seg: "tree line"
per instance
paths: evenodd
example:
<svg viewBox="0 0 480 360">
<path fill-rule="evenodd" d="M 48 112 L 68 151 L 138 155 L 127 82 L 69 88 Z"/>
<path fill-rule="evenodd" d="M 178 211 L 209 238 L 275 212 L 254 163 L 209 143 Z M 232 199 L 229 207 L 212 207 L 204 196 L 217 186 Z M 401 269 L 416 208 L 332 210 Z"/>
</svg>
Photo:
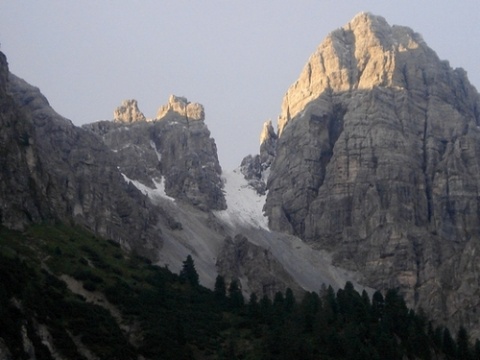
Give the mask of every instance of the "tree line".
<svg viewBox="0 0 480 360">
<path fill-rule="evenodd" d="M 467 331 L 462 327 L 452 333 L 448 328 L 437 326 L 422 313 L 408 309 L 400 293 L 394 289 L 369 295 L 364 291 L 360 293 L 348 281 L 342 289 L 325 287 L 316 292 L 305 292 L 298 300 L 290 288 L 276 294 L 271 298 L 253 293 L 245 298 L 238 280 L 227 281 L 218 275 L 213 291 L 201 286 L 192 256 L 187 257 L 179 274 L 175 274 L 164 267 L 154 266 L 146 259 L 131 253 L 124 253 L 116 244 L 95 237 L 85 231 L 64 226 L 51 227 L 42 226 L 25 233 L 18 233 L 0 228 L 0 341 L 8 347 L 14 359 L 31 358 L 24 346 L 25 336 L 29 338 L 37 360 L 49 360 L 55 358 L 39 335 L 38 326 L 43 325 L 49 332 L 53 348 L 65 359 L 86 359 L 75 344 L 80 342 L 98 358 L 128 360 L 142 356 L 146 359 L 273 359 L 480 359 L 480 341 L 471 342 Z M 105 308 L 71 292 L 59 277 L 65 273 L 81 283 L 86 291 L 103 293 L 108 301 L 121 315 L 121 321 Z"/>
<path fill-rule="evenodd" d="M 471 344 L 466 328 L 461 327 L 453 337 L 448 327 L 436 326 L 421 311 L 417 313 L 408 307 L 397 289 L 390 289 L 383 294 L 378 290 L 370 297 L 364 289 L 361 293 L 356 291 L 352 283 L 347 281 L 344 288 L 336 291 L 330 286 L 322 289 L 318 292 L 307 292 L 298 303 L 291 289 L 276 293 L 273 299 L 263 296 L 260 300 L 254 292 L 245 302 L 238 280 L 233 279 L 227 287 L 224 278 L 219 275 L 216 279 L 213 293 L 217 306 L 225 312 L 234 314 L 238 317 L 231 325 L 240 331 L 232 333 L 229 342 L 227 358 L 250 358 L 242 348 L 241 330 L 249 330 L 256 358 L 267 359 L 412 359 L 480 359 L 480 341 Z M 186 261 L 180 276 L 186 279 L 195 279 L 190 285 L 198 286 L 198 275 L 194 276 L 195 270 L 193 261 L 190 256 Z"/>
</svg>

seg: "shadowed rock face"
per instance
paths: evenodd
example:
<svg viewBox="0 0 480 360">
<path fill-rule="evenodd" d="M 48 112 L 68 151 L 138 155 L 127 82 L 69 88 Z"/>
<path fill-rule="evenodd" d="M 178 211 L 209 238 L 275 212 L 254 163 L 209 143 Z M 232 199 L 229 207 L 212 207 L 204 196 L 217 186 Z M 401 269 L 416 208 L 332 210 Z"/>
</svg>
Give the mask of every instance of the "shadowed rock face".
<svg viewBox="0 0 480 360">
<path fill-rule="evenodd" d="M 216 146 L 204 121 L 204 112 L 202 104 L 190 103 L 186 98 L 171 96 L 168 103 L 159 109 L 157 119 L 149 121 L 141 120 L 131 122 L 105 121 L 84 125 L 85 128 L 101 136 L 102 142 L 116 153 L 116 160 L 120 171 L 130 179 L 139 181 L 150 188 L 155 188 L 154 181 L 163 182 L 166 194 L 174 198 L 191 204 L 203 210 L 220 210 L 226 207 L 225 199 L 222 191 L 221 170 L 218 160 Z M 135 104 L 135 111 L 125 111 L 126 113 L 139 112 L 134 99 L 122 104 Z"/>
<path fill-rule="evenodd" d="M 244 158 L 241 164 L 240 169 L 245 178 L 252 187 L 256 190 L 258 194 L 264 195 L 266 190 L 266 180 L 268 171 L 276 154 L 276 145 L 278 137 L 270 120 L 264 123 L 260 138 L 260 154 L 255 156 L 249 155 Z"/>
<path fill-rule="evenodd" d="M 290 287 L 300 299 L 304 294 L 304 290 L 297 285 L 292 277 L 270 251 L 252 243 L 244 235 L 236 235 L 234 238 L 228 237 L 225 240 L 222 248 L 218 255 L 216 264 L 220 274 L 225 274 L 227 282 L 234 280 L 240 280 L 240 284 L 248 284 L 247 293 L 254 293 L 261 297 L 265 295 L 272 299 L 278 291 L 284 293 Z"/>
<path fill-rule="evenodd" d="M 271 229 L 294 234 L 319 247 L 331 250 L 338 265 L 361 271 L 367 276 L 369 286 L 379 289 L 400 287 L 411 305 L 428 309 L 433 316 L 456 325 L 462 323 L 478 333 L 480 315 L 475 312 L 479 299 L 480 198 L 480 97 L 461 69 L 453 69 L 425 44 L 420 35 L 405 27 L 389 26 L 383 18 L 361 13 L 344 27 L 330 34 L 311 57 L 296 83 L 292 85 L 285 96 L 278 126 L 279 136 L 267 186 L 268 194 L 265 208 Z"/>
<path fill-rule="evenodd" d="M 59 115 L 49 106 L 48 102 L 38 89 L 8 72 L 8 67 L 3 54 L 1 54 L 0 69 L 0 102 L 2 109 L 0 113 L 1 139 L 0 148 L 3 154 L 0 161 L 2 167 L 0 183 L 1 201 L 1 224 L 11 228 L 21 229 L 32 223 L 48 221 L 74 222 L 85 226 L 97 234 L 116 241 L 145 255 L 151 254 L 150 249 L 161 247 L 162 237 L 156 228 L 158 220 L 156 213 L 138 190 L 124 182 L 117 168 L 111 151 L 99 141 L 95 135 L 76 127 L 69 121 Z"/>
<path fill-rule="evenodd" d="M 41 212 L 38 206 L 42 196 L 36 190 L 36 186 L 29 174 L 29 165 L 36 160 L 31 151 L 33 128 L 33 123 L 18 107 L 8 90 L 9 80 L 8 64 L 4 55 L 0 52 L 0 129 L 0 165 L 1 169 L 0 174 L 0 223 L 5 226 L 16 229 L 22 229 L 28 222 L 41 220 Z"/>
</svg>

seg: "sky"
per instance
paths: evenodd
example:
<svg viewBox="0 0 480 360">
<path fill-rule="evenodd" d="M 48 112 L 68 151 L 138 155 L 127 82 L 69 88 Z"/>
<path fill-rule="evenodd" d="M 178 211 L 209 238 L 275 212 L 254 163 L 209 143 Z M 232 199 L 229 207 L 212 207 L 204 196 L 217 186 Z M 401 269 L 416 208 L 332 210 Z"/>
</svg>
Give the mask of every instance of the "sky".
<svg viewBox="0 0 480 360">
<path fill-rule="evenodd" d="M 148 117 L 155 117 L 158 108 L 167 103 L 170 94 L 186 97 L 189 101 L 201 103 L 205 107 L 206 123 L 217 145 L 220 163 L 224 169 L 231 170 L 238 166 L 245 155 L 258 153 L 260 132 L 265 121 L 271 119 L 275 125 L 280 112 L 283 96 L 290 85 L 294 83 L 311 54 L 330 32 L 348 23 L 356 14 L 365 11 L 385 17 L 389 24 L 409 26 L 422 35 L 427 44 L 452 66 L 465 68 L 473 85 L 480 89 L 480 0 L 474 0 L 405 0 L 401 1 L 359 0 L 201 0 L 84 0 L 78 1 L 56 0 L 0 0 L 0 49 L 7 57 L 11 72 L 40 88 L 56 111 L 77 125 L 113 118 L 113 111 L 125 99 L 136 99 L 142 112 Z"/>
</svg>

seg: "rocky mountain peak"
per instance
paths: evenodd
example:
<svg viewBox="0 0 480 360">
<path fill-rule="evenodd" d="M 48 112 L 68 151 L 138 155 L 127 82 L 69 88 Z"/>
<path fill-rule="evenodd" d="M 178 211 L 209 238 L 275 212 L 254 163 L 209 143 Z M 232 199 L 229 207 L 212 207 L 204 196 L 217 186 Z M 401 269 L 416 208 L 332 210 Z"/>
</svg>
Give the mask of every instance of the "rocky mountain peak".
<svg viewBox="0 0 480 360">
<path fill-rule="evenodd" d="M 158 120 L 166 118 L 170 116 L 180 116 L 185 118 L 188 120 L 205 120 L 205 114 L 203 105 L 196 103 L 191 103 L 186 99 L 188 98 L 171 95 L 167 104 L 160 107 L 157 113 L 157 118 Z"/>
<path fill-rule="evenodd" d="M 264 123 L 260 138 L 260 161 L 263 165 L 264 170 L 270 166 L 276 154 L 276 145 L 278 137 L 273 127 L 271 120 L 269 120 Z"/>
<path fill-rule="evenodd" d="M 122 123 L 132 123 L 140 121 L 145 121 L 146 119 L 143 113 L 139 110 L 137 101 L 133 99 L 128 100 L 124 100 L 120 106 L 115 109 L 114 114 L 114 121 Z"/>
<path fill-rule="evenodd" d="M 248 182 L 250 186 L 256 190 L 258 194 L 264 195 L 266 190 L 266 175 L 275 157 L 278 137 L 273 127 L 271 120 L 267 120 L 263 125 L 260 137 L 260 155 L 249 155 L 244 158 L 241 163 L 240 170 L 244 177 Z"/>
<path fill-rule="evenodd" d="M 8 78 L 9 71 L 8 70 L 8 66 L 7 62 L 6 57 L 3 53 L 0 52 L 0 91 L 2 95 L 4 94 L 6 89 Z"/>
<path fill-rule="evenodd" d="M 367 285 L 380 290 L 398 286 L 410 305 L 428 309 L 433 317 L 456 326 L 460 324 L 478 330 L 479 315 L 470 310 L 480 305 L 474 294 L 479 288 L 468 285 L 479 282 L 476 251 L 480 251 L 480 207 L 478 170 L 480 166 L 480 96 L 461 69 L 453 69 L 425 44 L 421 36 L 407 27 L 391 26 L 382 18 L 365 13 L 357 16 L 348 24 L 328 35 L 310 58 L 297 80 L 286 93 L 278 126 L 279 135 L 267 183 L 268 192 L 264 209 L 269 219 L 270 229 L 296 235 L 320 248 L 331 251 L 336 264 L 366 275 Z"/>
<path fill-rule="evenodd" d="M 119 170 L 128 182 L 135 182 L 142 189 L 164 189 L 166 195 L 194 206 L 205 211 L 213 209 L 220 210 L 226 207 L 225 199 L 222 190 L 223 184 L 220 176 L 222 171 L 218 159 L 216 145 L 204 121 L 204 109 L 202 105 L 190 102 L 185 98 L 171 95 L 167 104 L 160 108 L 155 120 L 135 121 L 135 114 L 140 113 L 135 100 L 124 101 L 115 113 L 120 115 L 113 121 L 102 121 L 84 125 L 84 128 L 100 136 L 101 141 L 114 152 Z"/>
<path fill-rule="evenodd" d="M 378 86 L 385 87 L 395 86 L 400 87 L 419 86 L 418 81 L 423 78 L 422 72 L 428 78 L 435 76 L 432 65 L 440 62 L 436 54 L 426 45 L 421 36 L 409 28 L 401 26 L 390 26 L 384 18 L 367 13 L 361 13 L 345 26 L 330 33 L 318 47 L 305 66 L 299 78 L 288 90 L 282 105 L 282 112 L 277 123 L 280 136 L 286 124 L 303 110 L 307 104 L 322 94 L 330 92 L 345 92 L 355 89 L 362 89 L 367 90 Z"/>
<path fill-rule="evenodd" d="M 273 127 L 272 122 L 271 120 L 267 120 L 263 125 L 260 137 L 260 145 L 270 141 L 270 140 L 274 140 L 278 137 L 277 136 Z"/>
</svg>

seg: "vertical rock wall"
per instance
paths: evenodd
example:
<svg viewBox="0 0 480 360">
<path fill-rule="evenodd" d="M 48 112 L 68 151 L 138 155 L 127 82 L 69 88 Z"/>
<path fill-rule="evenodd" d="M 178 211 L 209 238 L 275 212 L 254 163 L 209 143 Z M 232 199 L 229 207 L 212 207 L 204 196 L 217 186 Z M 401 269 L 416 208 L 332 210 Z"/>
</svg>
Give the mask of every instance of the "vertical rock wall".
<svg viewBox="0 0 480 360">
<path fill-rule="evenodd" d="M 457 325 L 461 323 L 480 331 L 479 316 L 474 310 L 479 304 L 478 248 L 480 244 L 480 97 L 462 69 L 453 69 L 430 49 L 419 35 L 406 27 L 389 26 L 383 18 L 361 13 L 351 23 L 329 35 L 312 56 L 297 81 L 286 93 L 279 122 L 279 138 L 267 185 L 268 191 L 266 210 L 271 228 L 300 236 L 306 241 L 333 252 L 336 264 L 365 273 L 370 286 L 380 289 L 399 287 L 405 295 L 410 305 L 428 309 L 434 317 Z"/>
</svg>

